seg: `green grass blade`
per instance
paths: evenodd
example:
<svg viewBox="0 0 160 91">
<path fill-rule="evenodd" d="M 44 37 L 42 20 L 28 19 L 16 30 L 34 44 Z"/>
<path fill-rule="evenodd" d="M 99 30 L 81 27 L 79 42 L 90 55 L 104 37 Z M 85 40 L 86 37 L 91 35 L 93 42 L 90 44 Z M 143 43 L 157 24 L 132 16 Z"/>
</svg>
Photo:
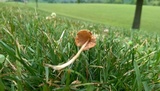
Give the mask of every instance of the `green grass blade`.
<svg viewBox="0 0 160 91">
<path fill-rule="evenodd" d="M 0 91 L 5 91 L 5 86 L 1 79 L 0 80 Z"/>
<path fill-rule="evenodd" d="M 142 84 L 140 71 L 138 65 L 136 61 L 132 62 L 134 63 L 134 67 L 136 78 L 137 85 L 138 87 L 138 91 L 142 91 Z"/>
<path fill-rule="evenodd" d="M 151 91 L 148 84 L 146 83 L 148 82 L 143 82 L 143 86 L 145 91 Z"/>
</svg>

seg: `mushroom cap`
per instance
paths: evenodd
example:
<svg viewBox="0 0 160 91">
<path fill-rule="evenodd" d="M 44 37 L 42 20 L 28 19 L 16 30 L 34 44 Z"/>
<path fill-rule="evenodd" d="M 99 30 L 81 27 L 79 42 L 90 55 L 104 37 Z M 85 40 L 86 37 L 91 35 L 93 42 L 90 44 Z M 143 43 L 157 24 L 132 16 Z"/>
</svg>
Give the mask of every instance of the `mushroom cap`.
<svg viewBox="0 0 160 91">
<path fill-rule="evenodd" d="M 81 46 L 86 42 L 88 41 L 87 45 L 85 46 L 83 50 L 87 50 L 95 46 L 96 44 L 96 39 L 92 34 L 92 33 L 88 31 L 90 30 L 80 30 L 77 34 L 76 39 L 75 37 L 75 42 L 77 46 Z"/>
</svg>

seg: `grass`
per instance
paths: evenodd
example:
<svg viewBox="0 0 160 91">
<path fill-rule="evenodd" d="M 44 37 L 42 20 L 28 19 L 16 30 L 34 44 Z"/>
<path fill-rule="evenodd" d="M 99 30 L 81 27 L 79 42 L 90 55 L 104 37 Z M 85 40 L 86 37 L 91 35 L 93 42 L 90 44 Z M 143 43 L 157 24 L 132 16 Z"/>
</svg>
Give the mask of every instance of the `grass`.
<svg viewBox="0 0 160 91">
<path fill-rule="evenodd" d="M 55 12 L 60 15 L 66 16 L 83 20 L 98 23 L 105 24 L 109 26 L 115 26 L 123 28 L 129 29 L 133 26 L 132 25 L 135 9 L 135 5 L 131 5 L 115 4 L 53 4 L 43 3 L 39 3 L 39 7 L 37 7 L 41 10 L 42 10 L 52 13 L 50 12 Z M 157 12 L 160 8 L 160 7 L 148 6 L 143 6 L 142 16 L 141 23 L 141 30 L 144 31 L 152 33 L 160 33 L 159 31 L 160 27 L 158 22 L 160 22 L 159 17 L 160 13 L 158 12 Z M 25 6 L 34 7 L 35 7 L 35 3 L 29 3 Z M 23 5 L 25 4 L 20 4 L 19 2 L 19 5 Z"/>
<path fill-rule="evenodd" d="M 32 8 L 24 7 L 11 6 L 7 6 L 0 4 L 0 13 L 1 11 L 0 20 L 0 58 L 0 90 L 3 91 L 9 90 L 10 91 L 28 91 L 32 90 L 37 91 L 48 91 L 52 90 L 59 91 L 71 91 L 69 90 L 78 91 L 109 91 L 107 90 L 116 91 L 143 91 L 141 90 L 150 91 L 156 91 L 160 90 L 160 62 L 159 64 L 160 56 L 160 36 L 152 36 L 143 32 L 139 32 L 127 30 L 121 28 L 109 27 L 102 24 L 97 24 L 68 18 L 61 16 L 48 20 L 46 20 L 46 16 L 50 16 L 50 14 L 42 11 L 38 11 Z M 70 58 L 75 55 L 79 48 L 75 45 L 74 40 L 76 33 L 81 29 L 88 29 L 97 36 L 96 45 L 95 47 L 89 50 L 82 53 L 75 63 L 68 67 L 60 71 L 54 71 L 49 68 L 44 66 L 44 63 L 54 64 L 54 65 L 66 62 Z M 108 27 L 110 33 L 106 34 L 102 31 Z M 64 30 L 65 32 L 61 41 L 59 40 L 61 35 Z"/>
</svg>

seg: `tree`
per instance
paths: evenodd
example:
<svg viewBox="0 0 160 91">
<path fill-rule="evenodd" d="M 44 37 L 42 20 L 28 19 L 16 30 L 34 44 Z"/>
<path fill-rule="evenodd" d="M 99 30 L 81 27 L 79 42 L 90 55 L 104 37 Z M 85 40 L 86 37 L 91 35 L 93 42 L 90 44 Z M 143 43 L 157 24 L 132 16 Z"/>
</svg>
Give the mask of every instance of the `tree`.
<svg viewBox="0 0 160 91">
<path fill-rule="evenodd" d="M 141 13 L 142 12 L 143 0 L 137 0 L 136 5 L 135 13 L 133 22 L 132 27 L 132 29 L 139 29 L 140 27 Z"/>
<path fill-rule="evenodd" d="M 36 0 L 36 8 L 38 8 L 38 0 Z"/>
<path fill-rule="evenodd" d="M 77 3 L 81 3 L 81 0 L 77 0 Z"/>
</svg>

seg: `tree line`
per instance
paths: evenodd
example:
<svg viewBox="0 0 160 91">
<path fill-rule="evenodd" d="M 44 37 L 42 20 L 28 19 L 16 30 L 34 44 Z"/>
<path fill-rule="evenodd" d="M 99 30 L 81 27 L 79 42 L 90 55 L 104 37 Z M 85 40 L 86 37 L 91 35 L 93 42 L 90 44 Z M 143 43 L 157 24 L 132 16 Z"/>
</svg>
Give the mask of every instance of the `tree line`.
<svg viewBox="0 0 160 91">
<path fill-rule="evenodd" d="M 38 0 L 38 2 L 42 2 L 55 3 L 106 3 L 121 4 L 136 4 L 136 1 L 138 0 Z M 160 6 L 160 0 L 143 0 L 143 5 L 149 5 Z M 31 2 L 35 2 L 35 0 L 6 0 L 9 1 L 16 1 L 21 2 L 26 1 Z"/>
<path fill-rule="evenodd" d="M 108 3 L 123 4 L 136 4 L 136 1 L 138 0 L 42 0 L 42 1 L 50 3 Z M 143 4 L 148 5 L 155 5 L 160 6 L 160 0 L 144 0 L 143 3 Z"/>
</svg>

